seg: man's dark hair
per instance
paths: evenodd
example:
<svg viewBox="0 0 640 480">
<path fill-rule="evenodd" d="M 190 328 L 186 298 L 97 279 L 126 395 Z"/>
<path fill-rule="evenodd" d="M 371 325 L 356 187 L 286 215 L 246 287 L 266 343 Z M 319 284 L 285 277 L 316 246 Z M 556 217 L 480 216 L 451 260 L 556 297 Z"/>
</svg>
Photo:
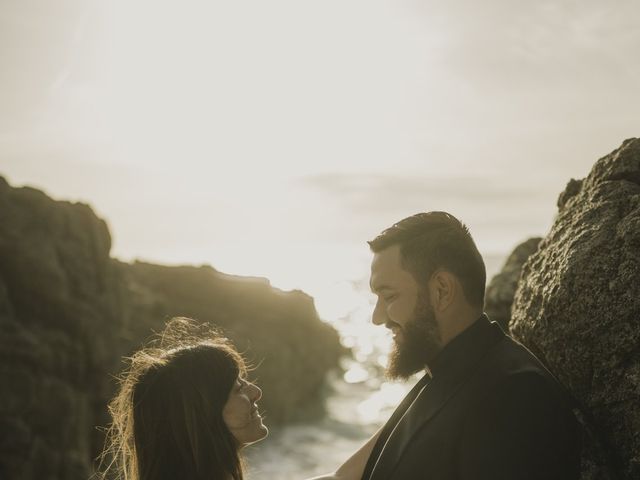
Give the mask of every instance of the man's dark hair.
<svg viewBox="0 0 640 480">
<path fill-rule="evenodd" d="M 455 275 L 461 283 L 465 297 L 470 304 L 482 308 L 484 304 L 486 273 L 484 262 L 466 226 L 455 217 L 445 212 L 436 212 L 419 213 L 406 218 L 394 224 L 368 243 L 372 251 L 376 253 L 394 245 L 400 245 L 401 260 L 403 268 L 412 274 L 418 283 L 425 284 L 436 270 L 443 269 Z"/>
</svg>

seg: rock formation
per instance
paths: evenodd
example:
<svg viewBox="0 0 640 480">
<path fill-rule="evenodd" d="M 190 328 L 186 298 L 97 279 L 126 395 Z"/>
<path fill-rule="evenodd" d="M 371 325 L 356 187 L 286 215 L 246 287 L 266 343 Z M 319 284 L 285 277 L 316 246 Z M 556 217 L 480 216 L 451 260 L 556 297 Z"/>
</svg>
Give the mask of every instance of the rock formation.
<svg viewBox="0 0 640 480">
<path fill-rule="evenodd" d="M 639 479 L 640 473 L 640 139 L 629 139 L 620 148 L 597 161 L 587 178 L 581 181 L 572 180 L 560 197 L 558 203 L 559 211 L 550 232 L 524 266 L 512 309 L 511 333 L 541 357 L 582 406 L 582 414 L 589 428 L 583 467 L 583 479 Z"/>
<path fill-rule="evenodd" d="M 523 265 L 530 256 L 537 251 L 541 238 L 535 237 L 527 240 L 518 245 L 509 256 L 506 261 L 500 272 L 494 276 L 487 287 L 485 297 L 485 311 L 491 319 L 499 323 L 504 330 L 508 331 L 511 314 L 511 308 Z"/>
<path fill-rule="evenodd" d="M 52 200 L 33 188 L 12 188 L 0 176 L 0 404 L 0 479 L 50 479 L 87 480 L 92 470 L 92 461 L 102 449 L 103 435 L 96 427 L 107 423 L 106 405 L 116 386 L 110 374 L 121 370 L 121 358 L 141 344 L 153 331 L 160 331 L 165 320 L 174 315 L 190 316 L 215 323 L 227 333 L 255 364 L 264 395 L 263 404 L 270 422 L 317 414 L 322 408 L 321 392 L 326 372 L 336 365 L 342 351 L 336 331 L 319 320 L 311 298 L 301 292 L 282 292 L 272 288 L 266 280 L 228 276 L 208 267 L 166 267 L 141 263 L 125 264 L 109 257 L 111 242 L 107 225 L 86 205 Z"/>
</svg>

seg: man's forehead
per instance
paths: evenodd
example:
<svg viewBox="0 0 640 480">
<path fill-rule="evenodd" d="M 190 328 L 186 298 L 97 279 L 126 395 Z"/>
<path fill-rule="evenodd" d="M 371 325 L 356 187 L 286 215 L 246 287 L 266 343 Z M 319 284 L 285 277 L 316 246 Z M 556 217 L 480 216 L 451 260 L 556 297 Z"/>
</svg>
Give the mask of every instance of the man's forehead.
<svg viewBox="0 0 640 480">
<path fill-rule="evenodd" d="M 374 254 L 371 265 L 371 272 L 383 270 L 388 270 L 401 267 L 401 253 L 399 245 L 394 245 Z"/>
<path fill-rule="evenodd" d="M 375 253 L 371 265 L 370 287 L 373 291 L 378 290 L 386 286 L 386 283 L 392 280 L 396 276 L 401 273 L 402 269 L 400 258 L 400 246 L 392 246 L 379 252 Z"/>
</svg>

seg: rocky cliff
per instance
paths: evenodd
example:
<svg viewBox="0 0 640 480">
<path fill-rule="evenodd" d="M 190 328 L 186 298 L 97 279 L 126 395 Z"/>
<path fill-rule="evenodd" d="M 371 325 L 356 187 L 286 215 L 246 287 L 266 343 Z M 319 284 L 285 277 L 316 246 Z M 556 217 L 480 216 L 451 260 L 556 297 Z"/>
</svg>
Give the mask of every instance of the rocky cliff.
<svg viewBox="0 0 640 480">
<path fill-rule="evenodd" d="M 596 162 L 588 177 L 582 180 L 571 180 L 558 200 L 558 213 L 550 231 L 523 266 L 511 310 L 510 332 L 545 362 L 581 405 L 579 414 L 586 426 L 585 446 L 583 458 L 583 480 L 640 479 L 640 139 L 629 139 L 619 148 Z"/>
<path fill-rule="evenodd" d="M 12 188 L 0 177 L 0 412 L 0 479 L 87 479 L 94 459 L 102 448 L 102 434 L 96 427 L 107 423 L 106 404 L 116 388 L 111 375 L 121 369 L 121 360 L 173 315 L 190 316 L 219 325 L 258 367 L 256 372 L 264 391 L 263 406 L 271 423 L 317 414 L 322 411 L 322 391 L 326 372 L 335 366 L 342 351 L 336 331 L 319 320 L 311 298 L 300 291 L 282 292 L 271 287 L 266 280 L 228 276 L 209 267 L 167 267 L 142 263 L 126 264 L 109 257 L 111 242 L 107 225 L 86 205 L 55 201 L 33 188 Z"/>
</svg>

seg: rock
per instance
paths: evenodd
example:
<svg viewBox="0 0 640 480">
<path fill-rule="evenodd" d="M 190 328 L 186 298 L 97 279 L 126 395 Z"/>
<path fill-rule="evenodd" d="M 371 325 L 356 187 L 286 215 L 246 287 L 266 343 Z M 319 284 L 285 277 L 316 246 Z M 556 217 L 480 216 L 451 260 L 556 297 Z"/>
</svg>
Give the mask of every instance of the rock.
<svg viewBox="0 0 640 480">
<path fill-rule="evenodd" d="M 4 180 L 0 184 L 0 351 L 0 376 L 5 387 L 0 393 L 0 423 L 20 426 L 21 437 L 31 439 L 9 453 L 0 451 L 0 478 L 68 478 L 60 475 L 67 458 L 84 458 L 87 473 L 99 446 L 92 439 L 106 399 L 96 394 L 112 383 L 108 375 L 118 367 L 117 356 L 125 352 L 118 345 L 112 331 L 120 319 L 115 294 L 117 279 L 109 256 L 110 236 L 105 222 L 95 216 L 87 205 L 53 201 L 40 191 L 30 188 L 13 189 Z M 95 365 L 89 353 L 100 343 L 110 346 L 112 358 Z M 9 454 L 13 460 L 4 463 Z"/>
<path fill-rule="evenodd" d="M 337 364 L 342 351 L 336 331 L 319 320 L 312 299 L 301 292 L 282 292 L 271 287 L 267 280 L 229 276 L 208 267 L 168 267 L 139 263 L 130 265 L 110 258 L 111 237 L 107 226 L 87 205 L 53 200 L 34 188 L 13 188 L 0 176 L 0 383 L 0 478 L 86 480 L 94 469 L 93 462 L 103 448 L 104 437 L 98 428 L 109 422 L 106 405 L 116 389 L 112 375 L 122 368 L 121 358 L 136 349 L 155 331 L 160 331 L 168 318 L 175 315 L 190 316 L 219 325 L 255 363 L 270 423 L 295 419 L 297 415 L 310 416 L 322 412 L 322 394 L 326 373 Z"/>
<path fill-rule="evenodd" d="M 512 309 L 511 333 L 531 349 L 546 363 L 582 406 L 582 414 L 590 429 L 584 458 L 583 479 L 640 478 L 640 139 L 629 139 L 618 149 L 597 161 L 587 178 L 580 182 L 572 181 L 558 201 L 559 211 L 550 232 L 524 266 Z"/>
<path fill-rule="evenodd" d="M 499 273 L 493 277 L 486 290 L 485 299 L 485 311 L 491 319 L 499 323 L 504 330 L 508 331 L 509 324 L 511 317 L 511 308 L 523 265 L 531 255 L 537 251 L 541 238 L 535 237 L 527 240 L 517 246 L 507 259 L 504 265 Z"/>
<path fill-rule="evenodd" d="M 570 180 L 565 189 L 559 196 L 557 203 L 557 207 L 560 209 L 563 209 L 568 200 L 573 197 L 578 193 L 579 193 L 582 187 L 583 180 L 570 179 Z"/>
</svg>

